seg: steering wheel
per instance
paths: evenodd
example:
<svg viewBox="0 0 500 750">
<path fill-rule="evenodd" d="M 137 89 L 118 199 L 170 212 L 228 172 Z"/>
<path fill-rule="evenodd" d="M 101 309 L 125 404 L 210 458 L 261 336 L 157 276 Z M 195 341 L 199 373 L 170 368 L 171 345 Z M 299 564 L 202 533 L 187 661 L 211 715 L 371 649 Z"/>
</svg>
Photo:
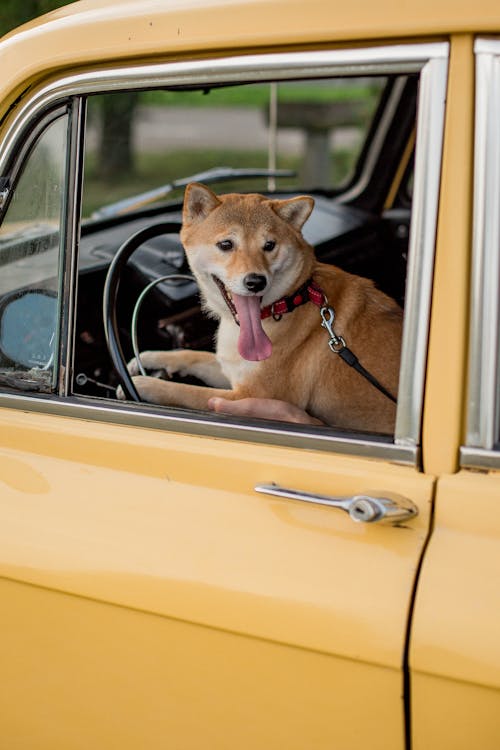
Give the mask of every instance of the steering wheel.
<svg viewBox="0 0 500 750">
<path fill-rule="evenodd" d="M 109 267 L 105 282 L 103 296 L 103 320 L 107 347 L 121 385 L 126 397 L 137 402 L 141 401 L 139 394 L 128 371 L 124 354 L 120 342 L 116 311 L 118 291 L 121 274 L 125 265 L 135 251 L 148 240 L 164 234 L 174 233 L 178 234 L 182 226 L 180 222 L 162 222 L 147 227 L 138 231 L 124 242 L 115 255 Z"/>
</svg>

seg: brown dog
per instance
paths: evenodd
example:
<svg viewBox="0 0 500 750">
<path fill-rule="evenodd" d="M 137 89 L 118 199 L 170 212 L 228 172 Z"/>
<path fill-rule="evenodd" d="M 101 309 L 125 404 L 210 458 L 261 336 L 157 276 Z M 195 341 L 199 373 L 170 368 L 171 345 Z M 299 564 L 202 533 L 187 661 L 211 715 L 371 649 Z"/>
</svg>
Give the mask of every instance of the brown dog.
<svg viewBox="0 0 500 750">
<path fill-rule="evenodd" d="M 181 237 L 192 270 L 197 279 L 207 312 L 219 319 L 216 353 L 184 350 L 141 353 L 141 361 L 145 369 L 165 369 L 168 374 L 194 375 L 211 387 L 189 385 L 142 376 L 133 377 L 135 385 L 142 399 L 154 403 L 206 410 L 209 398 L 217 396 L 232 400 L 250 397 L 279 399 L 293 403 L 327 424 L 343 428 L 389 433 L 394 430 L 395 404 L 329 348 L 330 335 L 322 324 L 321 308 L 328 321 L 335 310 L 334 333 L 343 339 L 364 367 L 392 394 L 397 394 L 402 320 L 402 311 L 395 302 L 374 287 L 372 282 L 316 261 L 313 250 L 302 237 L 301 229 L 313 209 L 313 199 L 305 196 L 282 200 L 269 199 L 257 194 L 232 194 L 217 196 L 203 185 L 192 183 L 186 189 Z M 128 368 L 133 376 L 138 372 L 137 361 L 132 360 Z"/>
</svg>

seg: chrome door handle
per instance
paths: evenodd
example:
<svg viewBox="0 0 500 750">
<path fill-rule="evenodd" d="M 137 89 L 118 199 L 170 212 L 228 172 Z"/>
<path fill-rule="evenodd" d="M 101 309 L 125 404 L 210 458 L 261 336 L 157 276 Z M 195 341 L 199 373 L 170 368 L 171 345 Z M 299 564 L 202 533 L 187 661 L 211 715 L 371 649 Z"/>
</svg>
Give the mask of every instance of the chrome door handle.
<svg viewBox="0 0 500 750">
<path fill-rule="evenodd" d="M 347 512 L 354 521 L 366 523 L 386 523 L 397 524 L 410 519 L 418 515 L 418 507 L 410 500 L 395 493 L 386 493 L 382 496 L 376 495 L 366 495 L 362 494 L 349 497 L 335 497 L 310 493 L 282 487 L 274 483 L 256 485 L 254 489 L 258 492 L 284 498 L 337 508 Z"/>
</svg>

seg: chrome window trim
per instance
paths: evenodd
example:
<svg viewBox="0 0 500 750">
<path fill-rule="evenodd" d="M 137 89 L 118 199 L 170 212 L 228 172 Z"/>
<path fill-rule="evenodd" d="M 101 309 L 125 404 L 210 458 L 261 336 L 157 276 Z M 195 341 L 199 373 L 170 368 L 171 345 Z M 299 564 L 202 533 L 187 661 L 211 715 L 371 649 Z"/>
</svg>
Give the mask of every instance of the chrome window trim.
<svg viewBox="0 0 500 750">
<path fill-rule="evenodd" d="M 418 139 L 412 223 L 410 237 L 410 256 L 398 410 L 394 443 L 357 440 L 314 434 L 300 436 L 285 427 L 281 430 L 231 425 L 222 421 L 191 419 L 162 413 L 166 428 L 191 432 L 203 425 L 204 434 L 216 435 L 221 431 L 248 440 L 258 440 L 283 444 L 299 444 L 303 447 L 320 448 L 416 464 L 418 460 L 427 346 L 440 173 L 449 46 L 446 42 L 355 49 L 235 56 L 219 59 L 112 68 L 75 74 L 46 83 L 33 91 L 27 99 L 19 104 L 0 149 L 0 175 L 17 140 L 33 119 L 54 102 L 64 98 L 108 91 L 189 84 L 231 83 L 252 80 L 286 79 L 341 75 L 358 75 L 420 72 L 421 78 L 417 129 Z M 107 407 L 80 404 L 68 407 L 56 400 L 47 410 L 61 414 L 76 409 L 82 419 L 86 408 L 90 419 L 103 418 L 112 421 L 158 426 L 158 418 L 150 408 L 139 415 L 123 406 Z M 37 399 L 0 394 L 0 406 L 23 408 Z"/>
<path fill-rule="evenodd" d="M 469 469 L 481 469 L 485 470 L 500 469 L 500 455 L 498 451 L 488 450 L 463 446 L 460 451 L 460 464 L 462 468 Z"/>
<path fill-rule="evenodd" d="M 398 464 L 414 466 L 420 459 L 420 449 L 410 446 L 398 446 L 370 436 L 365 439 L 348 436 L 325 434 L 307 427 L 273 423 L 268 426 L 264 424 L 244 424 L 217 416 L 205 416 L 200 412 L 190 413 L 172 408 L 167 411 L 163 408 L 149 405 L 126 403 L 117 408 L 111 403 L 100 403 L 95 398 L 94 403 L 79 397 L 46 399 L 41 396 L 28 396 L 21 394 L 3 394 L 0 399 L 0 407 L 47 414 L 60 417 L 76 418 L 91 421 L 104 421 L 108 423 L 136 427 L 146 427 L 168 432 L 186 433 L 214 439 L 226 439 L 311 450 L 320 450 L 346 455 L 387 460 Z"/>
<path fill-rule="evenodd" d="M 424 66 L 421 73 L 417 123 L 417 144 L 414 173 L 414 184 L 410 230 L 400 377 L 398 392 L 398 407 L 395 434 L 395 443 L 401 445 L 416 445 L 420 443 L 421 425 L 427 356 L 428 335 L 439 200 L 448 63 L 447 59 L 432 59 Z"/>
<path fill-rule="evenodd" d="M 445 42 L 436 43 L 338 50 L 232 56 L 214 59 L 121 67 L 110 67 L 105 70 L 92 70 L 56 79 L 34 89 L 27 99 L 18 105 L 0 148 L 0 176 L 3 172 L 6 153 L 11 151 L 12 143 L 30 120 L 55 101 L 65 97 L 120 90 L 193 84 L 228 83 L 249 80 L 259 81 L 337 75 L 360 75 L 419 72 L 429 60 L 441 58 L 447 61 L 449 45 Z"/>
<path fill-rule="evenodd" d="M 498 437 L 499 381 L 498 345 L 500 306 L 500 224 L 498 218 L 500 202 L 500 134 L 497 126 L 500 120 L 500 40 L 481 39 L 475 42 L 476 69 L 475 134 L 474 157 L 474 190 L 469 345 L 467 426 L 465 445 L 461 450 L 461 465 L 467 467 L 500 468 L 500 453 L 493 450 Z"/>
<path fill-rule="evenodd" d="M 59 361 L 63 363 L 73 362 L 74 339 L 74 311 L 77 289 L 77 265 L 80 212 L 79 202 L 81 195 L 83 179 L 83 148 L 85 132 L 86 102 L 82 97 L 74 97 L 69 107 L 70 120 L 69 127 L 67 157 L 68 161 L 66 170 L 68 183 L 71 187 L 66 198 L 66 213 L 63 226 L 64 245 L 61 266 L 63 272 L 60 279 L 59 296 L 61 303 L 61 329 L 59 333 Z M 58 394 L 64 396 L 70 393 L 70 383 L 71 367 L 64 366 L 59 369 Z M 68 252 L 67 248 L 75 248 L 75 252 Z"/>
</svg>

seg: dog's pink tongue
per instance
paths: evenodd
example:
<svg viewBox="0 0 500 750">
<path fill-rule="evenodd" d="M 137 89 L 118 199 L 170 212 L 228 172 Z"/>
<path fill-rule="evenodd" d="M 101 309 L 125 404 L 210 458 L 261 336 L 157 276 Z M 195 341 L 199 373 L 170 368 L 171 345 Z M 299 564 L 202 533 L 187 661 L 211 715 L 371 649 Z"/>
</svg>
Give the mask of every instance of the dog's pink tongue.
<svg viewBox="0 0 500 750">
<path fill-rule="evenodd" d="M 241 356 L 246 360 L 257 361 L 266 359 L 272 354 L 272 344 L 262 327 L 260 313 L 260 306 L 261 298 L 257 296 L 245 296 L 233 294 L 233 299 L 236 309 L 240 326 L 240 332 L 238 342 L 238 350 Z"/>
</svg>

